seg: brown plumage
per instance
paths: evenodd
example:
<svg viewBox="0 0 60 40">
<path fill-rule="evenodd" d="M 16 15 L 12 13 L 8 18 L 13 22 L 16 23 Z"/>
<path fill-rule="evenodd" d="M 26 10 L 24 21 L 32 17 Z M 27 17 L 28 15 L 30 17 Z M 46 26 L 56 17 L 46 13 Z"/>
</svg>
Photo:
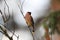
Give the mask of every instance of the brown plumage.
<svg viewBox="0 0 60 40">
<path fill-rule="evenodd" d="M 26 24 L 27 22 L 28 27 L 32 27 L 33 29 L 33 33 L 34 31 L 34 23 L 33 19 L 31 15 L 31 12 L 27 12 L 25 16 Z"/>
</svg>

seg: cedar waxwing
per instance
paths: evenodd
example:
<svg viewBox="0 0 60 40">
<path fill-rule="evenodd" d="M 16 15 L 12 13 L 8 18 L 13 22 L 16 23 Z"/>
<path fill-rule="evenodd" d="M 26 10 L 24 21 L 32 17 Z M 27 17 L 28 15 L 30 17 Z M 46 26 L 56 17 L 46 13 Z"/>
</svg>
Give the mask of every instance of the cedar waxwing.
<svg viewBox="0 0 60 40">
<path fill-rule="evenodd" d="M 28 26 L 28 27 L 32 27 L 33 29 L 33 33 L 34 31 L 34 23 L 33 19 L 31 15 L 31 12 L 27 12 L 24 18 L 25 18 L 26 22 Z"/>
</svg>

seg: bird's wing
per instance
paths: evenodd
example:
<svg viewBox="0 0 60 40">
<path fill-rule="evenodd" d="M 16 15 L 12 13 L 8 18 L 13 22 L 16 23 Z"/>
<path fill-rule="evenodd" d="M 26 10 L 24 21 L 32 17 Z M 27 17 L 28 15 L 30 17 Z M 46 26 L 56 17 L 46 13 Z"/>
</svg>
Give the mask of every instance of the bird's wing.
<svg viewBox="0 0 60 40">
<path fill-rule="evenodd" d="M 31 20 L 33 25 L 34 25 L 34 21 L 31 15 Z"/>
</svg>

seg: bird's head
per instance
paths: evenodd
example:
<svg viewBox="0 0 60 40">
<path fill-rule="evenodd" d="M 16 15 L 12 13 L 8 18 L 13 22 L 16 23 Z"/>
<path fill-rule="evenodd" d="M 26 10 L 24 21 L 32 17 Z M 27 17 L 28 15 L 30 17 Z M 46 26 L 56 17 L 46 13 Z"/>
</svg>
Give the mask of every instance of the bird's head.
<svg viewBox="0 0 60 40">
<path fill-rule="evenodd" d="M 26 12 L 30 15 L 31 15 L 31 12 Z"/>
</svg>

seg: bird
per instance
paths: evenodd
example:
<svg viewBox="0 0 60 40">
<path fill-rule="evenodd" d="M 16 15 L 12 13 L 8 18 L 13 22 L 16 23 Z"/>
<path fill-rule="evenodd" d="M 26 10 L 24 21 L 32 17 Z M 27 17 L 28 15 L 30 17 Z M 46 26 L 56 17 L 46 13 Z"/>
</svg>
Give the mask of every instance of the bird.
<svg viewBox="0 0 60 40">
<path fill-rule="evenodd" d="M 34 21 L 32 15 L 31 17 L 31 12 L 27 12 L 25 16 L 24 17 L 28 26 L 28 27 L 32 27 L 33 29 L 33 33 L 34 31 Z"/>
</svg>

